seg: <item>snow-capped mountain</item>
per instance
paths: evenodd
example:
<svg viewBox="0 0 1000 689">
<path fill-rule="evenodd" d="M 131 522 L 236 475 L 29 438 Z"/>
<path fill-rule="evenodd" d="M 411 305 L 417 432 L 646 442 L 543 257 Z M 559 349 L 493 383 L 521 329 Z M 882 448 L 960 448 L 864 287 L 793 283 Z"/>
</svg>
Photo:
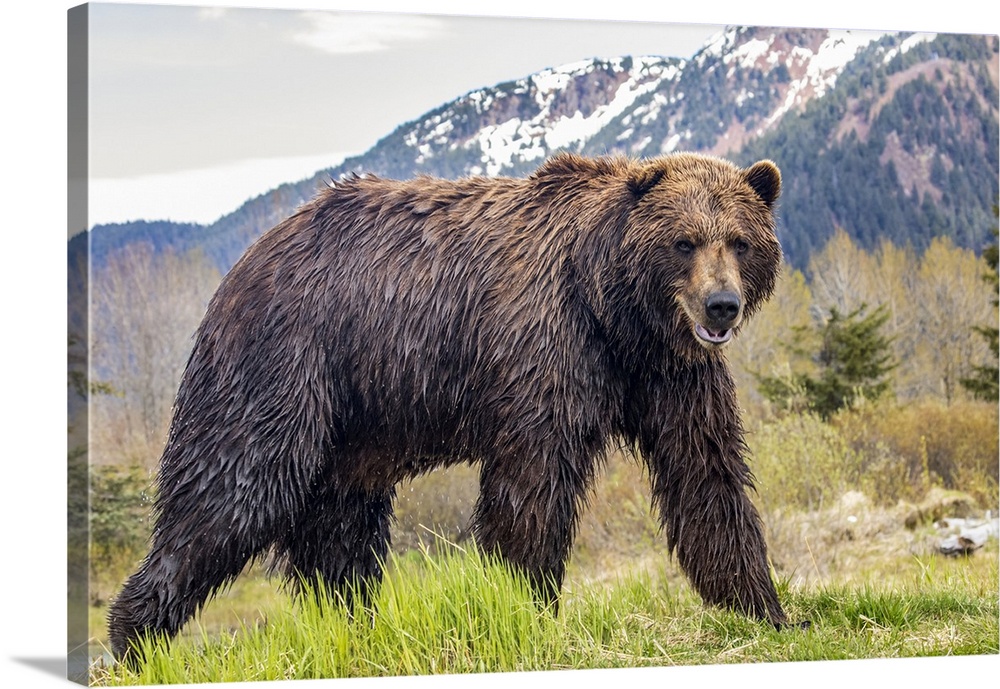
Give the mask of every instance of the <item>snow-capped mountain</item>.
<svg viewBox="0 0 1000 689">
<path fill-rule="evenodd" d="M 690 60 L 648 56 L 588 60 L 549 69 L 507 83 L 475 90 L 400 128 L 379 145 L 409 149 L 413 170 L 392 170 L 393 174 L 409 174 L 420 168 L 444 168 L 445 174 L 518 174 L 530 169 L 557 150 L 567 150 L 596 155 L 612 152 L 638 156 L 655 156 L 679 150 L 700 150 L 723 155 L 739 149 L 748 138 L 762 135 L 789 113 L 832 90 L 841 72 L 860 52 L 885 35 L 877 32 L 731 28 L 715 36 Z M 881 51 L 886 61 L 917 43 L 934 39 L 934 34 L 917 34 Z"/>
<path fill-rule="evenodd" d="M 420 164 L 435 157 L 461 150 L 469 152 L 475 161 L 469 170 L 471 174 L 497 175 L 518 168 L 524 163 L 536 164 L 556 150 L 582 150 L 588 142 L 614 123 L 626 124 L 639 115 L 638 104 L 649 100 L 645 96 L 666 90 L 669 83 L 680 75 L 684 62 L 647 57 L 633 59 L 591 60 L 549 69 L 518 80 L 510 85 L 481 89 L 467 94 L 428 119 L 418 123 L 404 136 L 404 143 L 417 151 L 416 162 Z M 627 140 L 634 127 L 619 135 L 619 140 Z M 467 132 L 466 136 L 456 135 L 457 131 Z"/>
<path fill-rule="evenodd" d="M 991 230 L 998 183 L 998 39 L 993 36 L 910 34 L 839 30 L 731 27 L 714 36 L 689 60 L 640 55 L 584 60 L 471 91 L 398 128 L 366 152 L 301 183 L 285 185 L 254 199 L 199 233 L 186 226 L 176 233 L 180 247 L 196 242 L 225 268 L 256 237 L 313 194 L 320 183 L 354 172 L 401 178 L 422 174 L 445 176 L 527 174 L 555 151 L 568 150 L 587 155 L 618 154 L 649 157 L 684 150 L 723 155 L 744 163 L 763 156 L 777 161 L 786 180 L 778 231 L 790 261 L 800 264 L 839 226 L 868 246 L 885 237 L 920 248 L 937 234 L 949 234 L 958 244 L 981 249 Z M 95 242 L 99 252 L 112 249 L 150 226 L 94 228 L 108 243 Z M 155 243 L 173 242 L 168 233 Z"/>
</svg>

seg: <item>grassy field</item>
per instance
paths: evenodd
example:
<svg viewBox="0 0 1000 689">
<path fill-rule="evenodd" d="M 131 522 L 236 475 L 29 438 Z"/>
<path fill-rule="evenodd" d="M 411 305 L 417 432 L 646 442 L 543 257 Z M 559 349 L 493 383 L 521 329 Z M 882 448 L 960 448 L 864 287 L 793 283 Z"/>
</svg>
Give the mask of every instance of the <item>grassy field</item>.
<svg viewBox="0 0 1000 689">
<path fill-rule="evenodd" d="M 484 562 L 475 549 L 444 548 L 435 554 L 413 551 L 405 557 L 394 557 L 374 610 L 351 618 L 339 607 L 279 592 L 266 598 L 259 615 L 249 620 L 234 612 L 235 624 L 205 626 L 204 616 L 169 647 L 147 646 L 148 661 L 137 674 L 120 667 L 97 664 L 90 675 L 94 685 L 118 685 L 541 670 L 982 654 L 998 653 L 998 557 L 996 543 L 968 559 L 902 558 L 885 576 L 847 585 L 792 585 L 785 579 L 781 594 L 792 620 L 811 620 L 811 629 L 780 631 L 733 613 L 705 607 L 667 563 L 655 569 L 639 567 L 602 581 L 570 580 L 559 616 L 539 611 L 524 583 L 493 562 Z M 224 608 L 235 603 L 224 595 L 209 607 Z M 260 585 L 260 576 L 249 576 L 244 586 Z"/>
<path fill-rule="evenodd" d="M 522 584 L 494 563 L 484 563 L 468 540 L 468 522 L 477 498 L 478 473 L 468 465 L 435 472 L 400 487 L 388 574 L 373 613 L 349 619 L 343 610 L 292 597 L 258 565 L 210 603 L 169 648 L 148 648 L 149 663 L 137 673 L 107 663 L 106 606 L 142 554 L 143 547 L 98 549 L 90 585 L 91 683 L 117 685 L 629 667 L 998 654 L 998 545 L 995 539 L 969 558 L 950 559 L 936 553 L 941 534 L 932 523 L 941 516 L 980 516 L 997 507 L 997 419 L 995 405 L 875 407 L 827 422 L 798 414 L 751 426 L 749 435 L 759 487 L 754 497 L 766 526 L 769 554 L 790 619 L 812 621 L 811 629 L 779 632 L 745 617 L 703 606 L 670 556 L 650 505 L 648 476 L 624 454 L 610 457 L 580 522 L 558 617 L 539 610 Z M 136 523 L 146 504 L 136 486 L 121 499 L 132 511 L 106 510 L 106 524 Z"/>
</svg>

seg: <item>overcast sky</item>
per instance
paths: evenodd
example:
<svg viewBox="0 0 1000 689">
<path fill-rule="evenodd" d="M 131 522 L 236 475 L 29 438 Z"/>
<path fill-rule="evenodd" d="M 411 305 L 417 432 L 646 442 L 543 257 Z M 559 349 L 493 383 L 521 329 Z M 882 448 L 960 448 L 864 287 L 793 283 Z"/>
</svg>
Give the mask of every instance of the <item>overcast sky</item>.
<svg viewBox="0 0 1000 689">
<path fill-rule="evenodd" d="M 583 58 L 649 54 L 690 56 L 718 26 L 445 16 L 439 15 L 92 4 L 90 81 L 93 176 L 114 177 L 180 170 L 242 159 L 365 150 L 396 126 L 473 89 Z"/>
<path fill-rule="evenodd" d="M 728 24 L 741 23 L 826 26 L 830 28 L 883 28 L 865 22 L 806 23 L 755 13 L 753 21 L 738 12 L 671 10 L 680 22 L 666 22 L 662 12 L 646 22 L 642 14 L 615 12 L 613 5 L 559 13 L 553 3 L 536 3 L 543 17 L 524 17 L 526 3 L 509 3 L 512 16 L 456 16 L 455 2 L 392 3 L 371 0 L 366 3 L 335 2 L 287 3 L 288 9 L 242 7 L 123 4 L 91 4 L 89 32 L 90 192 L 89 225 L 148 218 L 210 223 L 255 195 L 287 181 L 297 181 L 352 154 L 365 151 L 395 127 L 469 91 L 581 59 L 630 55 L 691 56 L 710 36 Z M 891 28 L 934 29 L 903 16 Z M 398 14 L 400 7 L 412 7 L 422 14 Z"/>
</svg>

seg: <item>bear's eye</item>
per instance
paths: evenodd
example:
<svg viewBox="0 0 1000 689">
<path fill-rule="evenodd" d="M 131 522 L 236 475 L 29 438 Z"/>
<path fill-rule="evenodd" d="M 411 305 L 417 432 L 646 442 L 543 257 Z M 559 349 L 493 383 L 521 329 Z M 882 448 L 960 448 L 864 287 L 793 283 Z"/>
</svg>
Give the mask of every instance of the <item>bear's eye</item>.
<svg viewBox="0 0 1000 689">
<path fill-rule="evenodd" d="M 675 248 L 679 253 L 684 254 L 689 254 L 693 252 L 695 248 L 693 243 L 687 240 L 680 240 L 675 243 Z"/>
<path fill-rule="evenodd" d="M 746 253 L 750 248 L 749 244 L 746 240 L 740 239 L 734 243 L 734 248 L 738 256 Z"/>
</svg>

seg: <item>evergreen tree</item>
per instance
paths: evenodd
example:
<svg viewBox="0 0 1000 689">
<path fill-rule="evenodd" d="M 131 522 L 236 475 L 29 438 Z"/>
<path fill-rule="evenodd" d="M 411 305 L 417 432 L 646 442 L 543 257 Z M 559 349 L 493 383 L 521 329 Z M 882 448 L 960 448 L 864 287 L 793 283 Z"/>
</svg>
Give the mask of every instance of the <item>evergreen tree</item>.
<svg viewBox="0 0 1000 689">
<path fill-rule="evenodd" d="M 827 419 L 840 409 L 852 406 L 861 399 L 874 400 L 883 395 L 891 386 L 889 374 L 896 366 L 891 353 L 891 340 L 880 332 L 889 317 L 889 312 L 883 305 L 866 315 L 866 304 L 845 315 L 833 306 L 826 322 L 814 333 L 800 328 L 794 343 L 789 347 L 794 353 L 807 354 L 809 350 L 803 344 L 813 335 L 818 337 L 818 350 L 813 357 L 818 368 L 817 376 L 801 373 L 783 377 L 757 376 L 759 391 L 764 397 L 786 409 L 793 410 L 808 409 Z"/>
<path fill-rule="evenodd" d="M 808 378 L 803 382 L 812 409 L 827 418 L 839 409 L 850 406 L 859 398 L 874 400 L 886 392 L 891 384 L 888 374 L 895 366 L 891 353 L 891 341 L 879 332 L 889 317 L 888 310 L 882 307 L 865 316 L 866 306 L 862 306 L 845 316 L 834 307 L 822 331 L 822 346 L 818 354 L 820 373 L 818 378 Z"/>
<path fill-rule="evenodd" d="M 988 340 L 994 358 L 991 364 L 973 367 L 974 372 L 972 376 L 961 380 L 961 384 L 978 399 L 991 400 L 1000 399 L 1000 351 L 1000 330 L 996 325 L 975 327 L 975 331 Z M 999 255 L 997 239 L 999 229 L 996 225 L 993 230 L 994 242 L 983 251 L 983 258 L 987 264 L 987 269 L 982 279 L 991 286 L 993 306 L 1000 306 L 1000 299 L 998 293 L 998 253 Z M 994 215 L 1000 214 L 1000 206 L 994 205 Z"/>
</svg>

